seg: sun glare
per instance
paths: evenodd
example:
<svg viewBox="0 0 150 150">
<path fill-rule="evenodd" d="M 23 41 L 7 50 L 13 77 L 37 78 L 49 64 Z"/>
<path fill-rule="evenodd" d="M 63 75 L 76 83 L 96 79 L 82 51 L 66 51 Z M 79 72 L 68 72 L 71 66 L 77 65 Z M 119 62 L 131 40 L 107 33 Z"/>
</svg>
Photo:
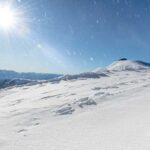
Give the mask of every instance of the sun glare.
<svg viewBox="0 0 150 150">
<path fill-rule="evenodd" d="M 28 32 L 29 34 L 29 28 L 28 23 L 30 19 L 29 17 L 25 16 L 24 9 L 24 7 L 19 8 L 21 7 L 18 6 L 17 8 L 17 5 L 13 5 L 13 3 L 12 2 L 9 2 L 5 3 L 0 3 L 0 31 L 1 31 L 7 34 L 8 35 L 12 34 L 13 32 L 16 35 L 23 36 L 27 34 Z"/>
<path fill-rule="evenodd" d="M 1 6 L 0 4 L 0 28 L 4 29 L 5 30 L 9 30 L 13 28 L 14 28 L 17 23 L 17 18 L 15 10 L 14 11 L 11 7 L 7 6 Z"/>
</svg>

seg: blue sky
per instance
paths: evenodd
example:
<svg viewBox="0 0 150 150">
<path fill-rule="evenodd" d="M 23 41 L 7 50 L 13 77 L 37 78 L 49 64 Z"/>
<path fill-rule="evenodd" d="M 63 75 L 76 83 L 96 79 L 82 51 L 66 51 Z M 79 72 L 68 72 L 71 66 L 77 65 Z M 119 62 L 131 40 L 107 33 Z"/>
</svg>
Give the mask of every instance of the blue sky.
<svg viewBox="0 0 150 150">
<path fill-rule="evenodd" d="M 17 0 L 11 0 L 11 10 L 17 10 L 17 15 L 20 21 L 16 22 L 16 28 L 13 28 L 7 32 L 0 28 L 0 68 L 26 72 L 30 71 L 35 72 L 62 73 L 77 73 L 92 70 L 97 67 L 103 67 L 115 60 L 123 57 L 150 62 L 150 0 Z"/>
</svg>

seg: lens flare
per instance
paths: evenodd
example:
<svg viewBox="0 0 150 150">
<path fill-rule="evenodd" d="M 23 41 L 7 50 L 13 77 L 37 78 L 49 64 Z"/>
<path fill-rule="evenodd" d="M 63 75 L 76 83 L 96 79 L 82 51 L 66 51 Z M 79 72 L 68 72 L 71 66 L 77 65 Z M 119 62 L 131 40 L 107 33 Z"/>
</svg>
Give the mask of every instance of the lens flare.
<svg viewBox="0 0 150 150">
<path fill-rule="evenodd" d="M 4 33 L 6 33 L 8 35 L 12 33 L 22 36 L 27 35 L 25 34 L 29 33 L 28 23 L 26 23 L 30 20 L 29 19 L 26 15 L 25 17 L 24 8 L 25 7 L 20 7 L 16 5 L 17 6 L 12 5 L 15 3 L 9 2 L 5 3 L 0 3 L 0 31 L 4 31 Z"/>
<path fill-rule="evenodd" d="M 14 28 L 17 23 L 17 15 L 15 11 L 16 10 L 14 10 L 9 6 L 5 6 L 1 5 L 3 6 L 0 5 L 0 28 L 4 29 L 5 30 L 9 30 Z"/>
</svg>

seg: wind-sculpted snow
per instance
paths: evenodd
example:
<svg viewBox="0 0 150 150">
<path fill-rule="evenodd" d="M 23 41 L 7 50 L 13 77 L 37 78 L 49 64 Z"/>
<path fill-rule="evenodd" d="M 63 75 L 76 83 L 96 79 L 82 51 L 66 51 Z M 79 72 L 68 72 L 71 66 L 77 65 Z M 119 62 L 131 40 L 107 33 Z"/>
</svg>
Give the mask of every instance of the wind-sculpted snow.
<svg viewBox="0 0 150 150">
<path fill-rule="evenodd" d="M 74 110 L 71 105 L 72 104 L 65 104 L 63 105 L 58 107 L 54 110 L 53 111 L 54 115 L 63 115 L 72 114 Z"/>
<path fill-rule="evenodd" d="M 150 114 L 150 69 L 143 69 L 139 71 L 114 71 L 107 76 L 103 75 L 95 78 L 90 78 L 96 74 L 92 74 L 88 79 L 87 75 L 80 77 L 75 76 L 67 77 L 58 81 L 42 82 L 31 85 L 26 85 L 18 87 L 0 89 L 0 149 L 5 150 L 59 150 L 57 149 L 66 150 L 125 150 L 149 150 L 150 144 L 149 145 L 150 137 L 150 122 L 149 118 Z"/>
<path fill-rule="evenodd" d="M 75 102 L 75 105 L 76 103 L 79 107 L 83 108 L 89 105 L 96 105 L 96 103 L 92 98 L 86 97 L 84 98 L 82 98 Z"/>
<path fill-rule="evenodd" d="M 77 110 L 77 107 L 83 108 L 87 106 L 94 105 L 96 105 L 96 102 L 92 99 L 88 97 L 84 97 L 86 98 L 82 98 L 74 101 L 74 102 L 67 104 L 62 105 L 57 107 L 52 111 L 54 115 L 66 115 L 71 114 L 75 111 L 75 107 Z"/>
</svg>

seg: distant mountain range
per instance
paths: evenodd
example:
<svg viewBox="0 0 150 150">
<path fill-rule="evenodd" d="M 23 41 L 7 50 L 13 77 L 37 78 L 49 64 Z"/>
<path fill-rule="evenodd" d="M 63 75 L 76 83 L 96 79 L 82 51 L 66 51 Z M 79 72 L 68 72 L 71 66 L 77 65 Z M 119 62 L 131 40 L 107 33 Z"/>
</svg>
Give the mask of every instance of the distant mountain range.
<svg viewBox="0 0 150 150">
<path fill-rule="evenodd" d="M 0 79 L 22 79 L 37 80 L 47 80 L 55 78 L 61 76 L 60 74 L 55 74 L 41 73 L 31 73 L 33 72 L 25 73 L 19 73 L 14 71 L 8 70 L 0 70 Z"/>
<path fill-rule="evenodd" d="M 96 78 L 107 77 L 111 74 L 115 72 L 130 71 L 141 71 L 145 70 L 150 69 L 150 63 L 139 61 L 137 61 L 127 60 L 125 57 L 114 62 L 108 66 L 102 69 L 103 68 L 96 68 L 94 71 L 90 72 L 80 73 L 82 74 L 66 75 L 54 74 L 36 73 L 19 73 L 14 71 L 4 70 L 0 70 L 0 88 L 4 88 L 8 87 L 25 85 L 26 84 L 31 85 L 39 83 L 40 81 L 43 82 L 43 80 L 48 80 L 51 82 L 59 82 L 62 80 L 66 80 L 64 81 L 70 80 L 85 79 L 92 78 Z"/>
<path fill-rule="evenodd" d="M 60 74 L 56 74 L 40 73 L 19 73 L 14 71 L 8 70 L 0 70 L 0 89 L 3 88 L 15 86 L 19 86 L 29 84 L 35 84 L 39 82 L 39 79 L 40 81 L 53 79 L 61 76 Z"/>
<path fill-rule="evenodd" d="M 0 79 L 0 89 L 10 87 L 18 86 L 27 85 L 27 84 L 30 85 L 37 84 L 38 82 L 33 80 L 21 79 Z"/>
</svg>

